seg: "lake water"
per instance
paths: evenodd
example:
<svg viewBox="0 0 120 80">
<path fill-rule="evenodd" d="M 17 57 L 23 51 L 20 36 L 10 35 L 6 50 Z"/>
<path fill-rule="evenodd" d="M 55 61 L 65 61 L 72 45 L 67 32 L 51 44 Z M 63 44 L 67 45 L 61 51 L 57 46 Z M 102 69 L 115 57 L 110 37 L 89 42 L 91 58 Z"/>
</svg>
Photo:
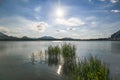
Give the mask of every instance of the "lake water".
<svg viewBox="0 0 120 80">
<path fill-rule="evenodd" d="M 57 73 L 58 67 L 59 66 L 50 66 L 46 63 L 38 62 L 37 60 L 33 65 L 31 62 L 31 54 L 33 53 L 37 53 L 41 51 L 41 50 L 48 49 L 46 48 L 50 45 L 60 45 L 64 43 L 65 42 L 59 41 L 17 41 L 19 42 L 11 41 L 1 41 L 0 44 L 0 80 L 62 80 L 62 79 L 61 75 Z M 111 74 L 114 80 L 120 80 L 120 42 L 118 41 L 71 41 L 73 42 L 67 41 L 67 43 L 70 43 L 76 45 L 77 49 L 77 57 L 87 57 L 87 56 L 92 54 L 93 55 L 99 56 L 103 61 L 110 65 L 110 68 Z"/>
</svg>

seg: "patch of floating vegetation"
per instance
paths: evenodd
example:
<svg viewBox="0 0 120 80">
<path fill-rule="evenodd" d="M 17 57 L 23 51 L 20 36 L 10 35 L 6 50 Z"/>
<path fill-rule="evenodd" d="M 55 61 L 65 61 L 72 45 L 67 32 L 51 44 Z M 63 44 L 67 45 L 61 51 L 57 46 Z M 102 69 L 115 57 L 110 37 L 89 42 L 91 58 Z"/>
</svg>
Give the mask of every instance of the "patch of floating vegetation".
<svg viewBox="0 0 120 80">
<path fill-rule="evenodd" d="M 65 80 L 112 80 L 110 76 L 110 73 L 109 66 L 107 65 L 99 59 L 98 58 L 93 56 L 89 56 L 88 58 L 84 58 L 84 60 L 80 60 L 80 58 L 76 58 L 76 47 L 74 45 L 65 43 L 63 45 L 59 46 L 60 45 L 54 46 L 50 45 L 47 50 L 44 51 L 45 57 L 45 62 L 47 62 L 49 66 L 53 65 L 57 66 L 58 64 L 59 66 L 57 73 L 61 75 L 64 79 Z M 34 58 L 31 59 L 33 64 L 35 60 L 35 56 L 34 55 L 33 53 L 31 57 L 34 57 Z M 42 52 L 38 53 L 41 54 L 42 54 Z"/>
</svg>

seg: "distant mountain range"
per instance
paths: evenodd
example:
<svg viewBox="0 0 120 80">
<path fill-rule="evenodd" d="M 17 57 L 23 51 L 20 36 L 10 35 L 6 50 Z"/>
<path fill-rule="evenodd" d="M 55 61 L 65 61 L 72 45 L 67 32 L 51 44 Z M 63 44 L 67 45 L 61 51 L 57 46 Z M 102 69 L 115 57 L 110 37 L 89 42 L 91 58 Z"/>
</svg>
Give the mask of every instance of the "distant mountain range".
<svg viewBox="0 0 120 80">
<path fill-rule="evenodd" d="M 111 39 L 114 40 L 120 40 L 120 30 L 115 33 L 111 35 Z"/>
<path fill-rule="evenodd" d="M 49 36 L 44 36 L 40 38 L 38 39 L 56 39 L 56 38 Z"/>
<path fill-rule="evenodd" d="M 0 40 L 11 39 L 17 39 L 17 37 L 9 36 L 1 32 L 0 33 Z"/>
<path fill-rule="evenodd" d="M 67 37 L 63 38 L 60 39 L 49 36 L 45 36 L 38 38 L 32 38 L 25 36 L 24 36 L 21 38 L 10 36 L 7 35 L 1 32 L 0 33 L 0 41 L 33 41 L 46 40 L 71 40 L 76 41 L 85 40 L 89 41 L 90 40 L 120 40 L 120 30 L 116 32 L 117 33 L 112 34 L 110 38 L 106 38 L 92 39 L 75 39 Z"/>
<path fill-rule="evenodd" d="M 32 38 L 25 36 L 24 36 L 21 38 L 10 36 L 7 35 L 1 32 L 0 33 L 0 41 L 7 41 L 12 40 L 10 41 L 15 41 L 19 40 L 17 41 L 22 40 L 29 40 L 27 41 L 34 40 L 55 40 L 56 38 L 49 36 L 45 36 L 38 38 Z"/>
<path fill-rule="evenodd" d="M 8 38 L 8 36 L 0 32 L 0 39 L 4 39 Z"/>
</svg>

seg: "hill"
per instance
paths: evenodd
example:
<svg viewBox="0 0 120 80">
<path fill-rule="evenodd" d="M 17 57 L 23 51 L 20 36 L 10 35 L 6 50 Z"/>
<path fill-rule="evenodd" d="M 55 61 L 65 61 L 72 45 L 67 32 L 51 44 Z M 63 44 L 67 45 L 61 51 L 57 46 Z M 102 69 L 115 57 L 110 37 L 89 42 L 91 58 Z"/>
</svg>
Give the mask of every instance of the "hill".
<svg viewBox="0 0 120 80">
<path fill-rule="evenodd" d="M 115 33 L 111 35 L 111 40 L 120 40 L 120 30 Z"/>
</svg>

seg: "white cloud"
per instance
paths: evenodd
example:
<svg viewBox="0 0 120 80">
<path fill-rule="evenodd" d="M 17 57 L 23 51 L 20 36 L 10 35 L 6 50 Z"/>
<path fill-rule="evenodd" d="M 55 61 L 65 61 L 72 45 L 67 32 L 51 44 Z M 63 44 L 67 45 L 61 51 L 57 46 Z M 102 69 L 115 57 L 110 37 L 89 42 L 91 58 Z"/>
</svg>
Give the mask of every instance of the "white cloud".
<svg viewBox="0 0 120 80">
<path fill-rule="evenodd" d="M 68 32 L 76 30 L 76 28 L 65 28 L 67 29 L 56 30 L 57 33 L 60 33 L 58 32 L 63 33 Z"/>
<path fill-rule="evenodd" d="M 65 30 L 56 30 L 57 34 L 59 32 L 68 32 Z"/>
<path fill-rule="evenodd" d="M 115 3 L 119 2 L 119 0 L 110 0 L 111 3 Z"/>
<path fill-rule="evenodd" d="M 1 18 L 0 21 L 0 28 L 1 26 L 0 31 L 3 32 L 4 32 L 10 35 L 17 35 L 15 33 L 19 34 L 16 32 L 18 32 L 23 35 L 33 36 L 31 34 L 40 32 L 44 32 L 46 28 L 48 25 L 47 23 L 43 21 L 38 21 L 40 22 L 36 21 L 29 20 L 23 17 L 19 16 L 11 16 L 13 17 Z"/>
<path fill-rule="evenodd" d="M 98 23 L 96 21 L 92 21 L 91 24 L 92 27 L 96 27 Z"/>
<path fill-rule="evenodd" d="M 111 12 L 119 13 L 120 11 L 120 10 L 111 10 Z"/>
<path fill-rule="evenodd" d="M 81 26 L 85 24 L 83 21 L 77 18 L 73 18 L 75 17 L 67 19 L 61 18 L 56 19 L 56 23 L 60 25 L 67 26 L 76 27 L 77 26 Z"/>
<path fill-rule="evenodd" d="M 39 6 L 35 8 L 34 11 L 38 13 L 41 11 L 41 7 Z"/>
<path fill-rule="evenodd" d="M 29 20 L 23 18 L 22 20 L 24 20 L 24 22 L 26 26 L 27 27 L 23 26 L 25 29 L 26 29 L 38 32 L 44 32 L 46 28 L 48 25 L 46 22 L 42 21 L 38 22 L 37 20 L 37 22 Z"/>
<path fill-rule="evenodd" d="M 76 28 L 68 28 L 65 30 L 72 31 L 76 30 Z"/>
<path fill-rule="evenodd" d="M 18 28 L 11 29 L 7 27 L 8 28 L 0 26 L 0 32 L 1 32 L 10 36 L 12 36 L 14 33 L 14 36 L 17 36 L 21 37 L 22 36 L 21 33 L 22 33 L 20 29 Z"/>
<path fill-rule="evenodd" d="M 37 27 L 39 31 L 44 31 L 45 29 L 48 25 L 48 24 L 44 22 L 40 22 L 37 26 Z"/>
<path fill-rule="evenodd" d="M 0 26 L 0 32 L 6 33 L 9 32 L 9 29 L 4 27 Z"/>
</svg>

